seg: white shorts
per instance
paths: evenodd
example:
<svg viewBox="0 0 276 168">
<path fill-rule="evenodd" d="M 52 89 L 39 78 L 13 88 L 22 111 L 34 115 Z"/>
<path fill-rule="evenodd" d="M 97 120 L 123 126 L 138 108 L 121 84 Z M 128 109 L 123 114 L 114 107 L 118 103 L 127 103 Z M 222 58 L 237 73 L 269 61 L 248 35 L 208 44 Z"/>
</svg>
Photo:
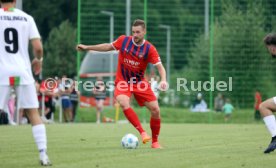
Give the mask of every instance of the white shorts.
<svg viewBox="0 0 276 168">
<path fill-rule="evenodd" d="M 28 85 L 21 85 L 16 87 L 16 100 L 18 101 L 17 106 L 18 104 L 19 108 L 30 109 L 37 108 L 39 107 L 38 102 L 38 97 L 36 93 L 36 91 L 35 84 L 32 84 Z M 11 87 L 9 86 L 1 86 L 0 84 L 0 109 L 5 109 L 5 108 L 7 105 L 10 95 L 11 91 Z"/>
</svg>

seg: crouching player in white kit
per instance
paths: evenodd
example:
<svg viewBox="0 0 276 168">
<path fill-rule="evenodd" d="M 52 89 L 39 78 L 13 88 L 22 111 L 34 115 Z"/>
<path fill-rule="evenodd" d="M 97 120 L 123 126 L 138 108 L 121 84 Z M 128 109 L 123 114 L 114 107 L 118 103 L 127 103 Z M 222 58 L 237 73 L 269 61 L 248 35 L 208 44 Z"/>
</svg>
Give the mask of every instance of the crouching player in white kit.
<svg viewBox="0 0 276 168">
<path fill-rule="evenodd" d="M 18 97 L 18 103 L 19 107 L 24 109 L 27 111 L 27 115 L 32 125 L 32 130 L 35 141 L 38 147 L 40 160 L 42 166 L 47 166 L 51 165 L 46 152 L 47 148 L 46 131 L 44 124 L 43 124 L 38 112 L 38 101 L 36 93 L 35 84 L 31 68 L 33 64 L 35 74 L 39 74 L 41 70 L 42 62 L 43 50 L 39 32 L 33 18 L 29 15 L 18 9 L 14 9 L 16 0 L 1 0 L 0 19 L 0 94 L 0 109 L 4 109 L 7 104 L 8 97 L 10 93 L 11 86 L 15 86 Z M 32 64 L 30 62 L 28 48 L 29 40 L 31 42 L 35 58 L 33 59 Z"/>
<path fill-rule="evenodd" d="M 275 150 L 276 148 L 276 123 L 275 116 L 272 112 L 276 112 L 276 97 L 272 97 L 274 98 L 270 98 L 261 103 L 259 109 L 264 121 L 265 125 L 266 125 L 268 130 L 271 134 L 271 136 L 272 138 L 270 143 L 266 150 L 265 149 L 264 153 L 269 153 Z M 272 58 L 276 58 L 276 34 L 269 34 L 264 38 L 264 42 L 268 50 L 272 57 Z"/>
</svg>

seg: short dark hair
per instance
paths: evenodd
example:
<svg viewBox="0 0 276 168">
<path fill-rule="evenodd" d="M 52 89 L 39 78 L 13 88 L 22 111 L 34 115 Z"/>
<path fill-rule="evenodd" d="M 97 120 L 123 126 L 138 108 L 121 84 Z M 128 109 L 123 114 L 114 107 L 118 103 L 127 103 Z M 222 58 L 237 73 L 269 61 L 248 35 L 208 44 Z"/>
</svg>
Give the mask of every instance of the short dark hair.
<svg viewBox="0 0 276 168">
<path fill-rule="evenodd" d="M 0 0 L 2 4 L 3 3 L 7 3 L 14 2 L 14 0 Z"/>
<path fill-rule="evenodd" d="M 272 34 L 267 34 L 269 35 L 265 36 L 264 41 L 265 44 L 268 45 L 276 45 L 276 34 L 274 33 Z"/>
<path fill-rule="evenodd" d="M 144 21 L 140 19 L 136 19 L 133 23 L 132 26 L 141 26 L 144 30 L 146 27 L 145 22 Z"/>
</svg>

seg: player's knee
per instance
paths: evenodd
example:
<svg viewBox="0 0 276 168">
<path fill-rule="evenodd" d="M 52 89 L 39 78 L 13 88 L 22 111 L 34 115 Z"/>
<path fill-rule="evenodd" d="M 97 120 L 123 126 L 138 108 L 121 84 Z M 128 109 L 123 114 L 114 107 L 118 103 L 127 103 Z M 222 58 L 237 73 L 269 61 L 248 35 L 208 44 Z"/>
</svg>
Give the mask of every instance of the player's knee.
<svg viewBox="0 0 276 168">
<path fill-rule="evenodd" d="M 127 102 L 120 102 L 120 105 L 123 110 L 130 108 L 130 104 Z"/>
<path fill-rule="evenodd" d="M 154 116 L 158 117 L 160 114 L 160 108 L 157 106 L 152 107 L 150 109 L 152 117 L 153 116 Z"/>
<path fill-rule="evenodd" d="M 116 99 L 120 106 L 123 110 L 130 108 L 130 102 L 128 97 L 124 96 L 117 96 L 117 98 Z"/>
</svg>

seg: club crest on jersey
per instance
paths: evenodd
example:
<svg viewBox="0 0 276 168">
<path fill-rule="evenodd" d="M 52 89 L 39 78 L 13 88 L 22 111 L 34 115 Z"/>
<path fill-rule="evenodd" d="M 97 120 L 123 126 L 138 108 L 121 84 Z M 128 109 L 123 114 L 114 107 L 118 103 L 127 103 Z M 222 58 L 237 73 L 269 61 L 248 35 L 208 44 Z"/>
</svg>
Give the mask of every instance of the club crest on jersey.
<svg viewBox="0 0 276 168">
<path fill-rule="evenodd" d="M 141 51 L 138 55 L 139 60 L 140 59 L 144 57 L 143 51 L 142 53 Z"/>
</svg>

